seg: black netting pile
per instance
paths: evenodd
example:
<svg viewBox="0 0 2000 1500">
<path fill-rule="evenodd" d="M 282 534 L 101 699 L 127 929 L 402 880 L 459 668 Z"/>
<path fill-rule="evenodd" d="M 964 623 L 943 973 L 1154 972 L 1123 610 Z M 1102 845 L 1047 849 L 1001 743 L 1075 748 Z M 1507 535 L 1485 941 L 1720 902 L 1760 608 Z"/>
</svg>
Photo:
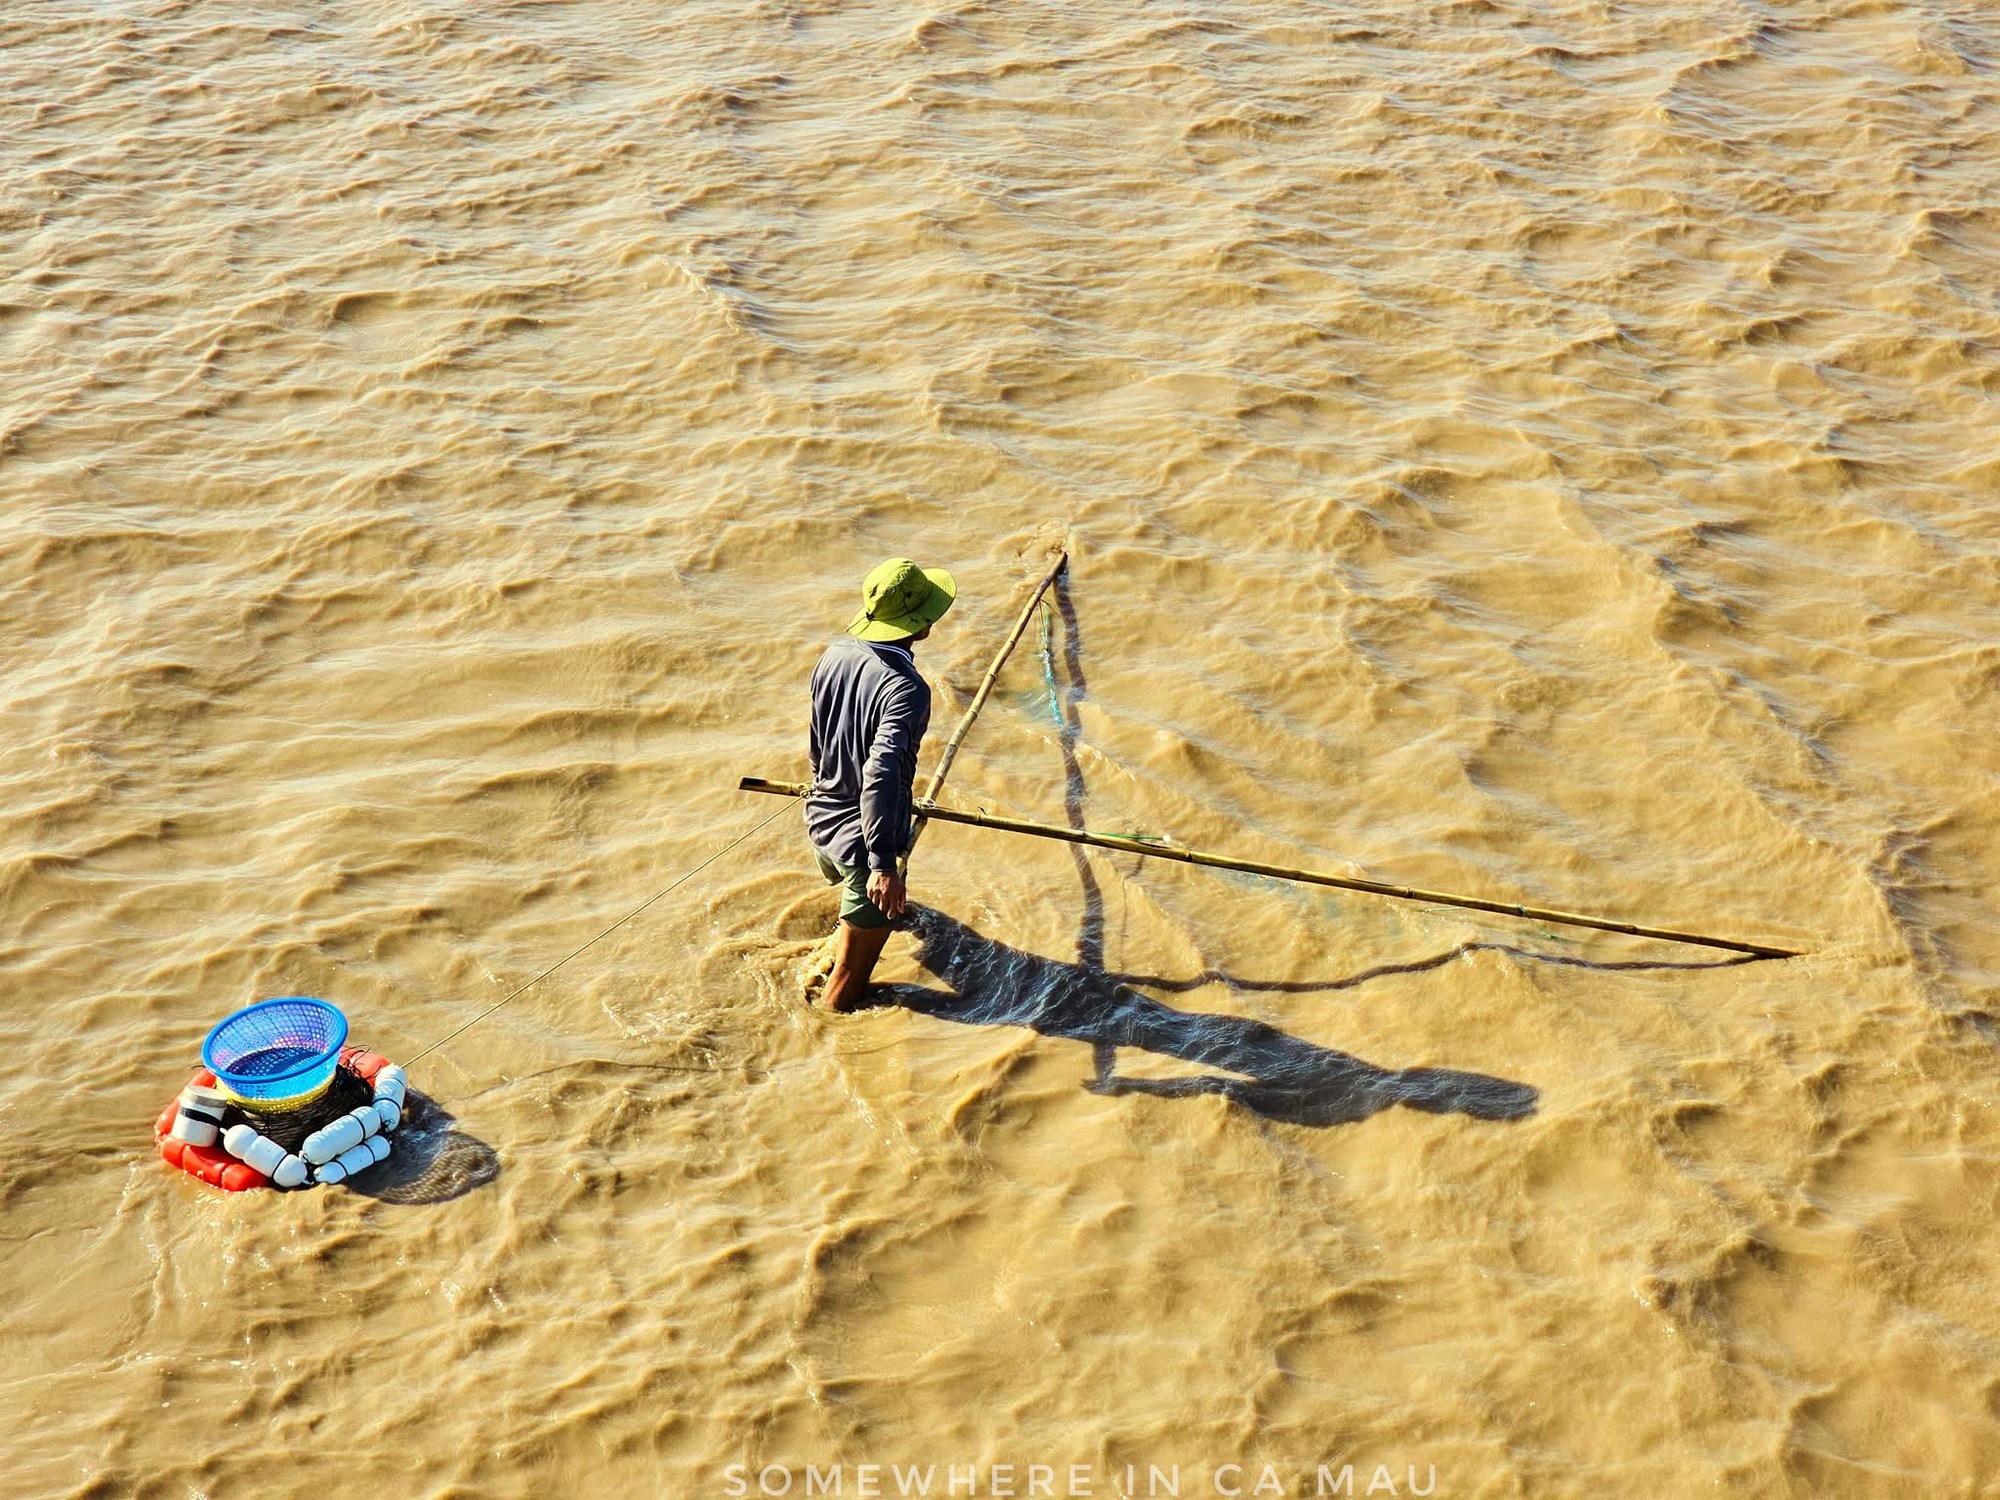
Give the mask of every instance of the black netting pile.
<svg viewBox="0 0 2000 1500">
<path fill-rule="evenodd" d="M 225 1110 L 223 1130 L 239 1122 L 246 1122 L 289 1152 L 296 1153 L 309 1135 L 357 1107 L 372 1103 L 372 1087 L 341 1066 L 337 1069 L 332 1083 L 320 1098 L 295 1110 L 261 1113 L 232 1104 Z"/>
</svg>

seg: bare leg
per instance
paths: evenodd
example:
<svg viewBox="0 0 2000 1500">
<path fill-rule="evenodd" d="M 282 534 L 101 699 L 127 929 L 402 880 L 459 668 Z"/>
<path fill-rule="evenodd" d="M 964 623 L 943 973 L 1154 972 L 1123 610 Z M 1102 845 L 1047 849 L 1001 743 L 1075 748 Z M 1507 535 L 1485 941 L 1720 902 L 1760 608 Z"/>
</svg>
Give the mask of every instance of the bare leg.
<svg viewBox="0 0 2000 1500">
<path fill-rule="evenodd" d="M 858 928 L 843 920 L 837 924 L 834 952 L 834 965 L 822 996 L 822 1003 L 829 1011 L 842 1012 L 860 1009 L 866 997 L 870 976 L 892 930 L 886 926 L 878 928 Z"/>
</svg>

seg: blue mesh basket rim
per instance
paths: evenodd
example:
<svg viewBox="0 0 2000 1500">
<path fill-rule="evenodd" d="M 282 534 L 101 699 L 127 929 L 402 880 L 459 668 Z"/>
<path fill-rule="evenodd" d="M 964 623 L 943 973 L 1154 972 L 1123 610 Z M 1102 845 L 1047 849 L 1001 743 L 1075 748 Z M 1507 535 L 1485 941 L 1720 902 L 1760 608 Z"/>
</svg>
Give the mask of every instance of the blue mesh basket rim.
<svg viewBox="0 0 2000 1500">
<path fill-rule="evenodd" d="M 269 1092 L 273 1087 L 325 1068 L 330 1057 L 336 1058 L 347 1037 L 348 1029 L 347 1017 L 337 1007 L 313 997 L 283 996 L 259 1001 L 235 1011 L 212 1027 L 204 1040 L 201 1051 L 202 1063 L 212 1070 L 224 1085 L 244 1084 Z M 217 1037 L 244 1017 L 269 1007 L 280 1005 L 318 1010 L 331 1018 L 332 1041 L 322 1052 L 296 1067 L 277 1074 L 248 1075 L 236 1073 L 214 1062 L 213 1051 Z"/>
</svg>

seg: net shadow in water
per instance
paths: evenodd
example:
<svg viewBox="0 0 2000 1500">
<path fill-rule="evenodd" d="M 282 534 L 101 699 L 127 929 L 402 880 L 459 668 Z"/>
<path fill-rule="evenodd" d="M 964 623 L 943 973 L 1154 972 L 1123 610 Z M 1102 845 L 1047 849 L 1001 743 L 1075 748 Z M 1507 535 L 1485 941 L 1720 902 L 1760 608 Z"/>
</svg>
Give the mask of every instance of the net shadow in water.
<svg viewBox="0 0 2000 1500">
<path fill-rule="evenodd" d="M 1437 1068 L 1390 1069 L 1298 1038 L 1263 1022 L 1232 1016 L 1175 1010 L 1091 967 L 1035 956 L 991 940 L 936 909 L 911 905 L 907 928 L 918 943 L 917 962 L 951 986 L 950 992 L 912 985 L 882 986 L 871 999 L 962 1024 L 1025 1026 L 1044 1035 L 1087 1042 L 1093 1046 L 1098 1071 L 1088 1087 L 1106 1095 L 1142 1093 L 1166 1098 L 1217 1094 L 1275 1121 L 1317 1127 L 1353 1123 L 1395 1104 L 1433 1113 L 1461 1113 L 1488 1120 L 1516 1120 L 1534 1114 L 1540 1094 L 1530 1085 L 1484 1074 Z M 1136 1048 L 1221 1071 L 1174 1079 L 1120 1077 L 1115 1056 L 1120 1047 Z"/>
<path fill-rule="evenodd" d="M 499 1158 L 489 1145 L 455 1128 L 455 1117 L 428 1095 L 410 1089 L 389 1159 L 345 1179 L 345 1185 L 359 1194 L 392 1203 L 424 1204 L 448 1202 L 497 1178 Z M 345 1068 L 338 1070 L 325 1094 L 301 1109 L 257 1114 L 233 1108 L 224 1115 L 225 1126 L 243 1118 L 287 1150 L 296 1152 L 307 1136 L 374 1098 L 370 1087 Z"/>
<path fill-rule="evenodd" d="M 348 1179 L 347 1185 L 358 1194 L 393 1204 L 436 1204 L 453 1200 L 496 1180 L 500 1170 L 498 1156 L 488 1144 L 456 1128 L 456 1118 L 430 1097 L 414 1090 L 408 1093 L 404 1118 L 394 1138 L 394 1150 L 387 1160 Z"/>
</svg>

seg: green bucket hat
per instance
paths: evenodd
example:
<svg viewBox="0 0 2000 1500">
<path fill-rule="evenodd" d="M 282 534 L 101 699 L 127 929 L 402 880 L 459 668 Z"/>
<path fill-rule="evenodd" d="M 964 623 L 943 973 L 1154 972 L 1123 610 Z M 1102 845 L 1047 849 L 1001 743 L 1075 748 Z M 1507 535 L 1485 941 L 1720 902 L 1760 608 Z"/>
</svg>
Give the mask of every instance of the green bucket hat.
<svg viewBox="0 0 2000 1500">
<path fill-rule="evenodd" d="M 955 582 L 951 574 L 941 569 L 921 569 L 912 560 L 888 559 L 872 570 L 863 581 L 863 608 L 848 626 L 848 633 L 867 641 L 889 642 L 903 640 L 924 630 L 947 612 L 955 598 Z"/>
</svg>

